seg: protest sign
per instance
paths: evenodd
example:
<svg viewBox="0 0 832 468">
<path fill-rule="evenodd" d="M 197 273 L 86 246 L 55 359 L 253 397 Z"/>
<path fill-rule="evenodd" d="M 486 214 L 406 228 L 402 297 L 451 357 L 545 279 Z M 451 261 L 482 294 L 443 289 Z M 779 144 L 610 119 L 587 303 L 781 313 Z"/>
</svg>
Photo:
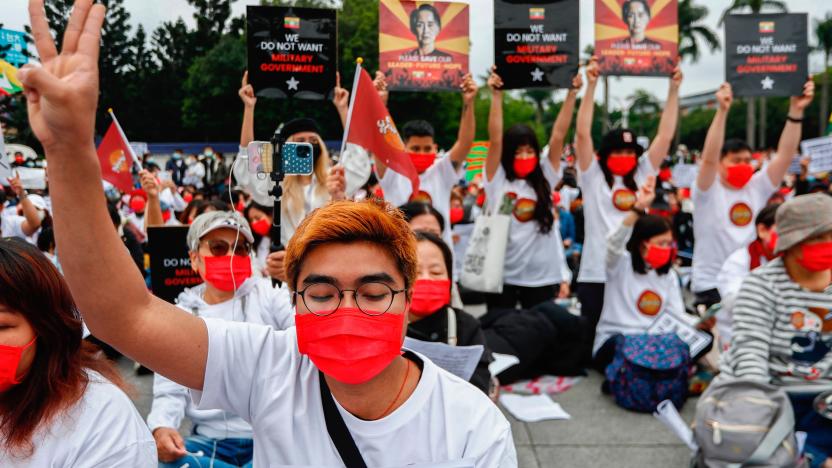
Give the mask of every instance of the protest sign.
<svg viewBox="0 0 832 468">
<path fill-rule="evenodd" d="M 4 60 L 0 59 L 0 96 L 15 94 L 23 90 L 23 86 L 17 77 L 17 68 Z"/>
<path fill-rule="evenodd" d="M 575 0 L 495 0 L 495 64 L 506 89 L 539 88 L 569 88 L 578 69 L 579 59 L 579 2 Z"/>
<path fill-rule="evenodd" d="M 293 7 L 247 6 L 247 40 L 249 80 L 258 96 L 269 98 L 327 99 L 334 89 L 337 67 L 337 25 L 336 10 Z"/>
<path fill-rule="evenodd" d="M 180 293 L 185 289 L 203 283 L 197 272 L 192 270 L 188 253 L 187 239 L 188 226 L 147 227 L 150 264 L 151 288 L 154 295 L 173 304 Z"/>
<path fill-rule="evenodd" d="M 665 76 L 672 74 L 678 55 L 678 0 L 595 0 L 595 53 L 598 58 L 601 73 L 607 75 Z"/>
<path fill-rule="evenodd" d="M 795 155 L 792 160 L 790 164 L 789 168 L 787 172 L 789 174 L 800 174 L 802 171 L 801 160 L 805 157 L 801 155 Z"/>
<path fill-rule="evenodd" d="M 414 351 L 429 358 L 434 364 L 464 380 L 468 381 L 474 373 L 484 351 L 483 345 L 459 346 L 452 346 L 448 344 L 440 342 L 430 342 L 414 339 L 409 337 L 405 337 L 403 348 Z"/>
<path fill-rule="evenodd" d="M 0 28 L 0 57 L 17 68 L 19 68 L 28 63 L 29 59 L 27 49 L 26 36 L 24 32 Z"/>
<path fill-rule="evenodd" d="M 808 19 L 806 14 L 761 14 L 729 15 L 725 20 L 726 48 L 725 60 L 726 80 L 731 84 L 734 96 L 783 96 L 800 95 L 808 75 Z"/>
<path fill-rule="evenodd" d="M 810 174 L 817 174 L 823 172 L 832 171 L 832 136 L 827 136 L 801 141 L 801 151 L 803 155 L 810 157 L 810 161 L 808 169 Z"/>
<path fill-rule="evenodd" d="M 672 169 L 672 179 L 673 183 L 676 187 L 689 188 L 693 186 L 698 174 L 698 166 L 695 164 L 677 164 Z"/>
<path fill-rule="evenodd" d="M 46 181 L 46 172 L 44 168 L 15 167 L 11 169 L 15 174 L 19 176 L 23 187 L 28 190 L 46 190 L 47 186 Z M 7 148 L 14 145 L 7 145 Z"/>
<path fill-rule="evenodd" d="M 697 329 L 691 324 L 670 312 L 664 312 L 653 322 L 647 330 L 647 334 L 665 334 L 674 333 L 683 341 L 689 345 L 690 355 L 694 356 L 707 347 L 712 341 L 712 337 L 706 333 Z"/>
<path fill-rule="evenodd" d="M 380 0 L 379 5 L 379 67 L 386 77 L 389 90 L 428 91 L 459 91 L 464 75 L 468 73 L 469 59 L 469 6 L 463 3 L 401 0 Z"/>
</svg>

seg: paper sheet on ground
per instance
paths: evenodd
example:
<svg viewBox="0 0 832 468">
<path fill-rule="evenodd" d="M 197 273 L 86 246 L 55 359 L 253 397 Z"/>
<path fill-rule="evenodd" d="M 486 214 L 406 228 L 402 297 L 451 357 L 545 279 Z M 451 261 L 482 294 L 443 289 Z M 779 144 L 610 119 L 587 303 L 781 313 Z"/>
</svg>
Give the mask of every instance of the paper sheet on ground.
<svg viewBox="0 0 832 468">
<path fill-rule="evenodd" d="M 563 393 L 570 389 L 580 381 L 581 377 L 556 376 L 545 375 L 529 380 L 519 381 L 512 384 L 502 386 L 503 391 L 512 393 L 529 395 L 544 394 L 553 395 Z"/>
<path fill-rule="evenodd" d="M 682 318 L 666 311 L 660 315 L 647 330 L 647 334 L 663 334 L 674 333 L 681 339 L 689 345 L 690 353 L 691 357 L 695 356 L 707 346 L 712 340 L 711 336 L 704 332 L 695 328 Z"/>
<path fill-rule="evenodd" d="M 519 358 L 512 355 L 496 353 L 492 353 L 494 360 L 489 365 L 489 370 L 492 376 L 496 376 L 507 369 L 519 363 Z"/>
<path fill-rule="evenodd" d="M 516 419 L 526 422 L 534 422 L 546 420 L 566 420 L 571 419 L 571 416 L 563 410 L 561 406 L 546 395 L 531 395 L 531 396 L 511 394 L 501 394 L 499 398 L 501 405 L 513 415 Z"/>
<path fill-rule="evenodd" d="M 430 359 L 433 363 L 447 371 L 467 381 L 471 378 L 484 350 L 483 345 L 463 346 L 453 346 L 443 343 L 427 342 L 406 337 L 404 343 L 403 347 L 409 350 L 414 351 L 423 355 Z"/>
<path fill-rule="evenodd" d="M 667 400 L 660 402 L 653 415 L 669 429 L 694 452 L 698 450 L 698 446 L 693 437 L 693 433 L 689 426 L 684 421 L 673 404 L 671 400 Z"/>
</svg>

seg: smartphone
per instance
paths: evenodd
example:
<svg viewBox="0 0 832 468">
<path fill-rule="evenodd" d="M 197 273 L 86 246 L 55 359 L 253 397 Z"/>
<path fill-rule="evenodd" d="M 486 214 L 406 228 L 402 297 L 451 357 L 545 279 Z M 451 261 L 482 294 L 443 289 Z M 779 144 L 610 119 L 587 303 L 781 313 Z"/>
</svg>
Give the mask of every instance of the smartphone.
<svg viewBox="0 0 832 468">
<path fill-rule="evenodd" d="M 312 175 L 314 167 L 313 146 L 309 143 L 286 142 L 281 149 L 281 158 L 283 165 L 285 175 Z M 253 174 L 268 173 L 272 172 L 272 160 L 273 146 L 270 142 L 254 141 L 247 146 L 249 172 Z"/>
</svg>

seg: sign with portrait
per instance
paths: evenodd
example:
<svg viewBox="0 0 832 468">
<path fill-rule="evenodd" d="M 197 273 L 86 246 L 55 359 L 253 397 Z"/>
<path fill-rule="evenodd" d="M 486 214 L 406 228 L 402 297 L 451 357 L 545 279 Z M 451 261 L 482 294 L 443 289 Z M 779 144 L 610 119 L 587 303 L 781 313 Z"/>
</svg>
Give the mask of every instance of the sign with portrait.
<svg viewBox="0 0 832 468">
<path fill-rule="evenodd" d="M 601 73 L 608 75 L 670 76 L 676 64 L 678 53 L 678 0 L 595 0 L 595 52 L 598 57 Z"/>
<path fill-rule="evenodd" d="M 379 5 L 379 64 L 381 72 L 385 74 L 389 90 L 428 91 L 459 91 L 464 75 L 468 73 L 469 63 L 469 7 L 466 3 L 400 0 L 380 0 Z"/>
<path fill-rule="evenodd" d="M 495 0 L 495 61 L 497 71 L 504 83 L 504 89 L 541 88 L 569 88 L 579 66 L 579 0 L 542 0 Z"/>
</svg>

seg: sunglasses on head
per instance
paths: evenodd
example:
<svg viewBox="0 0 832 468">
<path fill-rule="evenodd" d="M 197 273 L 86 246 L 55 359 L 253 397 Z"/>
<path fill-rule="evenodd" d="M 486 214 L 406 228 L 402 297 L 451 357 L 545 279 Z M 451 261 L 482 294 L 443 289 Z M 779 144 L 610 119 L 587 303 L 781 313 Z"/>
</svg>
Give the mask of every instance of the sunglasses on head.
<svg viewBox="0 0 832 468">
<path fill-rule="evenodd" d="M 219 257 L 225 256 L 234 248 L 234 244 L 223 240 L 212 240 L 202 241 L 206 243 L 212 256 Z M 234 254 L 238 256 L 248 256 L 251 251 L 251 246 L 248 242 L 243 240 L 238 242 L 234 251 Z"/>
</svg>

